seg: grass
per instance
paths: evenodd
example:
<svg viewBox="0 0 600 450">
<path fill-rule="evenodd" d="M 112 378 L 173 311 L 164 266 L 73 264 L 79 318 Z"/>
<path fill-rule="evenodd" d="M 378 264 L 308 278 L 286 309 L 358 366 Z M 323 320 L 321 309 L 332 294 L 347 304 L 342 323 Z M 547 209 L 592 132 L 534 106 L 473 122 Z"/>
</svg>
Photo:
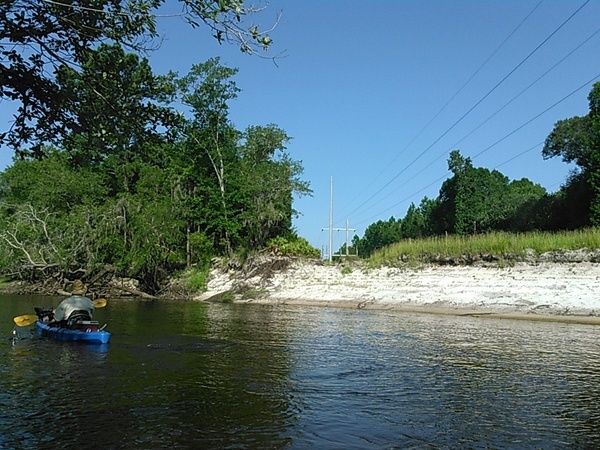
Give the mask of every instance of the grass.
<svg viewBox="0 0 600 450">
<path fill-rule="evenodd" d="M 500 260 L 509 260 L 532 252 L 535 256 L 549 251 L 562 250 L 574 250 L 585 249 L 592 250 L 600 248 L 600 228 L 591 228 L 575 231 L 553 232 L 536 232 L 515 234 L 503 232 L 495 232 L 487 234 L 468 236 L 441 236 L 417 240 L 407 240 L 396 243 L 373 253 L 369 259 L 370 265 L 374 266 L 385 265 L 395 265 L 400 261 L 409 263 L 424 262 L 441 258 L 458 258 L 477 255 L 491 255 Z"/>
<path fill-rule="evenodd" d="M 206 290 L 209 271 L 208 265 L 207 267 L 197 268 L 192 268 L 187 270 L 183 273 L 181 277 L 183 282 L 187 289 L 193 292 L 203 292 Z"/>
<path fill-rule="evenodd" d="M 341 273 L 343 275 L 348 275 L 352 273 L 352 268 L 348 266 L 344 266 L 343 268 L 342 266 Z"/>
</svg>

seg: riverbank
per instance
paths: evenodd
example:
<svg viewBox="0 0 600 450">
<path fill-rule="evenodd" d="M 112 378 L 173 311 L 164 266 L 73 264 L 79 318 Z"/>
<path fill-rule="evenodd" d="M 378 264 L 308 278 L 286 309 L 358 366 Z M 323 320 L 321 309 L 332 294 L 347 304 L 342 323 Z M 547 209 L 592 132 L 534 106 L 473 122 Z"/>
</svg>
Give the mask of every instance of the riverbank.
<svg viewBox="0 0 600 450">
<path fill-rule="evenodd" d="M 319 261 L 272 259 L 244 272 L 235 270 L 213 269 L 206 292 L 195 299 L 205 301 L 225 300 L 243 303 L 312 305 L 373 309 L 388 309 L 445 314 L 521 318 L 532 320 L 557 320 L 600 324 L 600 264 L 593 262 L 550 262 L 532 263 L 518 262 L 506 267 L 466 266 L 433 266 L 393 268 L 386 267 L 371 269 L 358 265 L 328 265 Z"/>
</svg>

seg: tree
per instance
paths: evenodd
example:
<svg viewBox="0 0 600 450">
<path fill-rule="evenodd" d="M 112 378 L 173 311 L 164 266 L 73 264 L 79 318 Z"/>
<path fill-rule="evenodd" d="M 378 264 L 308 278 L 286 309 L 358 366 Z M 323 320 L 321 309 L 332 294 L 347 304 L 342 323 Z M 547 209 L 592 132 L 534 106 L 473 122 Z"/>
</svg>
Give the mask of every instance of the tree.
<svg viewBox="0 0 600 450">
<path fill-rule="evenodd" d="M 62 147 L 41 147 L 44 158 L 24 157 L 0 174 L 0 272 L 4 274 L 59 279 L 85 276 L 92 278 L 114 274 L 137 279 L 144 290 L 155 293 L 164 287 L 169 275 L 187 266 L 207 270 L 211 256 L 242 248 L 255 250 L 289 241 L 285 251 L 306 254 L 314 252 L 292 231 L 293 196 L 310 194 L 309 184 L 300 179 L 302 168 L 300 162 L 292 160 L 285 148 L 290 139 L 277 125 L 252 126 L 240 133 L 229 120 L 229 103 L 239 92 L 232 78 L 238 70 L 220 66 L 218 58 L 193 67 L 189 75 L 177 80 L 173 73 L 166 77 L 154 77 L 145 59 L 124 52 L 118 45 L 100 45 L 95 51 L 91 51 L 80 73 L 64 66 L 59 69 L 58 85 L 72 102 L 64 104 L 66 115 L 78 124 L 61 141 Z M 189 105 L 190 118 L 172 112 L 168 103 L 176 89 L 182 103 Z M 120 111 L 106 111 L 94 103 L 95 94 L 101 90 L 112 105 L 120 105 Z M 167 136 L 159 129 L 169 126 Z"/>
<path fill-rule="evenodd" d="M 303 170 L 301 165 L 289 157 L 285 150 L 290 139 L 284 131 L 274 124 L 263 126 L 249 126 L 243 135 L 243 142 L 240 148 L 240 160 L 237 166 L 238 170 L 233 178 L 236 184 L 236 191 L 239 192 L 237 209 L 243 225 L 243 245 L 250 249 L 262 248 L 270 238 L 290 234 L 293 218 L 297 213 L 292 206 L 294 195 L 310 195 L 311 191 L 308 183 L 298 179 Z"/>
<path fill-rule="evenodd" d="M 593 86 L 588 98 L 590 111 L 586 116 L 582 117 L 577 116 L 557 122 L 546 140 L 542 153 L 545 158 L 560 156 L 566 163 L 575 163 L 590 188 L 592 197 L 589 209 L 589 218 L 592 225 L 600 226 L 600 81 Z"/>
<path fill-rule="evenodd" d="M 542 200 L 548 195 L 546 191 L 541 185 L 536 184 L 525 178 L 512 181 L 503 192 L 502 197 L 501 211 L 497 222 L 497 229 L 503 229 L 507 231 L 520 232 L 538 230 L 544 229 L 548 224 L 548 218 L 544 218 L 540 208 Z"/>
<path fill-rule="evenodd" d="M 170 107 L 163 105 L 171 100 L 174 93 L 173 74 L 166 76 L 154 76 L 147 59 L 140 59 L 137 55 L 125 52 L 120 46 L 103 44 L 97 50 L 89 51 L 79 72 L 64 64 L 58 69 L 57 84 L 63 96 L 62 110 L 69 123 L 73 124 L 73 129 L 57 143 L 70 154 L 71 163 L 78 167 L 100 167 L 114 181 L 113 192 L 130 192 L 140 164 L 160 163 L 160 145 L 164 143 L 168 134 L 164 132 L 177 124 L 178 117 Z"/>
<path fill-rule="evenodd" d="M 439 196 L 435 199 L 429 199 L 426 195 L 420 202 L 418 210 L 423 218 L 424 226 L 423 232 L 425 237 L 430 236 L 441 235 L 446 231 L 444 217 L 441 211 L 441 201 Z"/>
<path fill-rule="evenodd" d="M 238 70 L 219 65 L 219 58 L 213 58 L 202 64 L 193 65 L 188 74 L 177 81 L 181 102 L 191 108 L 193 119 L 186 122 L 182 133 L 186 138 L 185 150 L 189 156 L 181 162 L 188 161 L 187 179 L 188 195 L 193 198 L 199 191 L 200 185 L 204 185 L 210 194 L 211 186 L 205 183 L 213 179 L 217 183 L 219 201 L 217 207 L 212 209 L 222 220 L 212 220 L 213 224 L 219 223 L 218 230 L 227 252 L 232 254 L 231 233 L 235 231 L 229 219 L 230 214 L 227 201 L 226 168 L 234 162 L 236 157 L 236 146 L 239 135 L 228 118 L 229 108 L 228 102 L 236 98 L 239 90 L 232 78 Z"/>
<path fill-rule="evenodd" d="M 438 231 L 453 233 L 464 235 L 475 233 L 507 228 L 516 231 L 523 231 L 533 226 L 525 217 L 515 217 L 518 211 L 522 214 L 526 213 L 525 205 L 529 204 L 529 209 L 533 211 L 533 205 L 546 194 L 546 190 L 526 179 L 510 182 L 508 178 L 496 170 L 491 171 L 487 169 L 473 167 L 471 160 L 461 156 L 459 150 L 453 150 L 449 158 L 449 168 L 455 175 L 444 182 L 440 190 L 439 205 L 434 211 L 435 220 L 439 223 Z"/>
<path fill-rule="evenodd" d="M 402 221 L 392 217 L 386 222 L 381 220 L 367 227 L 359 246 L 361 252 L 361 256 L 366 257 L 370 256 L 375 251 L 386 246 L 399 241 L 402 239 Z"/>
<path fill-rule="evenodd" d="M 239 90 L 233 79 L 238 71 L 221 65 L 219 58 L 213 58 L 202 64 L 194 65 L 189 73 L 176 81 L 181 103 L 190 107 L 193 118 L 185 122 L 180 134 L 185 137 L 178 160 L 180 165 L 179 173 L 186 174 L 180 181 L 188 205 L 190 232 L 200 232 L 214 240 L 216 248 L 224 248 L 229 254 L 236 245 L 254 249 L 265 245 L 270 238 L 290 233 L 292 217 L 296 214 L 292 206 L 294 195 L 305 195 L 311 192 L 308 184 L 298 178 L 303 170 L 300 163 L 291 159 L 285 150 L 290 139 L 285 132 L 273 124 L 265 126 L 250 126 L 242 133 L 237 131 L 229 119 L 229 102 L 237 97 Z"/>
<path fill-rule="evenodd" d="M 167 2 L 163 0 L 97 0 L 92 3 L 84 0 L 4 0 L 0 5 L 0 98 L 16 102 L 19 106 L 12 126 L 0 135 L 0 144 L 6 144 L 15 150 L 20 150 L 24 144 L 31 144 L 31 154 L 35 157 L 43 157 L 42 146 L 58 134 L 62 136 L 77 125 L 66 117 L 61 106 L 67 100 L 59 89 L 55 75 L 59 67 L 67 66 L 77 72 L 89 57 L 89 52 L 104 43 L 122 45 L 136 52 L 149 51 L 156 47 L 156 11 Z M 194 28 L 203 24 L 211 29 L 218 42 L 236 42 L 244 53 L 255 54 L 268 50 L 272 42 L 268 33 L 272 30 L 262 31 L 256 25 L 248 25 L 243 19 L 254 15 L 264 9 L 244 5 L 243 0 L 178 0 L 182 8 L 180 15 Z M 99 95 L 95 101 L 103 103 Z"/>
<path fill-rule="evenodd" d="M 114 220 L 98 223 L 97 235 L 103 239 L 99 247 L 103 249 L 110 249 L 111 253 L 105 254 L 103 262 L 109 263 L 118 269 L 120 275 L 137 279 L 141 281 L 146 291 L 156 294 L 175 271 L 185 266 L 185 242 L 183 232 L 185 224 L 183 214 L 177 203 L 171 201 L 168 183 L 163 171 L 158 167 L 145 166 L 140 175 L 135 194 L 124 194 L 109 200 L 103 206 L 104 215 Z"/>
<path fill-rule="evenodd" d="M 408 238 L 413 239 L 420 238 L 425 236 L 425 220 L 420 209 L 416 208 L 414 204 L 411 203 L 403 220 L 402 221 L 402 230 L 403 238 Z"/>
<path fill-rule="evenodd" d="M 49 156 L 43 160 L 17 161 L 10 167 L 0 174 L 0 200 L 10 205 L 29 204 L 37 208 L 46 208 L 54 212 L 66 213 L 78 205 L 92 205 L 102 200 L 106 195 L 106 191 L 103 187 L 101 177 L 87 169 L 74 170 L 69 167 L 67 155 L 54 148 L 49 147 L 43 151 Z"/>
<path fill-rule="evenodd" d="M 49 156 L 43 160 L 19 161 L 0 174 L 0 253 L 5 255 L 1 269 L 5 273 L 17 274 L 31 279 L 42 273 L 46 276 L 57 274 L 44 272 L 49 269 L 68 273 L 75 270 L 87 270 L 98 263 L 95 241 L 96 235 L 90 228 L 91 222 L 101 222 L 104 218 L 96 212 L 97 203 L 103 200 L 105 193 L 101 178 L 86 170 L 74 170 L 67 164 L 65 155 L 53 149 L 48 149 Z"/>
</svg>

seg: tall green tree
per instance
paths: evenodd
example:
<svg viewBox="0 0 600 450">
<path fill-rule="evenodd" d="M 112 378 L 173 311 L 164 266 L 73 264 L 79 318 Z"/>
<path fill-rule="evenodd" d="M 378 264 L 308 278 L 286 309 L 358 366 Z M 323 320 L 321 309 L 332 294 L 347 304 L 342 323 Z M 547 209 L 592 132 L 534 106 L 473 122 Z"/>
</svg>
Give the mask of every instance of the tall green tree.
<svg viewBox="0 0 600 450">
<path fill-rule="evenodd" d="M 238 198 L 239 219 L 243 222 L 243 245 L 252 248 L 261 248 L 271 238 L 287 234 L 291 231 L 292 219 L 297 213 L 293 208 L 293 196 L 311 195 L 311 191 L 308 183 L 299 179 L 303 171 L 300 163 L 291 159 L 286 150 L 286 145 L 290 139 L 284 131 L 274 124 L 265 126 L 252 126 L 247 128 L 242 137 L 242 143 L 240 147 L 240 160 L 237 166 L 237 171 L 233 178 L 236 184 L 236 190 L 241 194 Z"/>
<path fill-rule="evenodd" d="M 180 177 L 178 184 L 183 187 L 180 192 L 189 212 L 189 233 L 201 233 L 214 242 L 215 248 L 223 248 L 229 254 L 237 246 L 256 248 L 265 245 L 270 238 L 291 232 L 292 218 L 296 213 L 292 206 L 294 195 L 306 195 L 311 193 L 309 184 L 299 178 L 303 171 L 300 162 L 293 160 L 286 151 L 286 146 L 290 139 L 285 132 L 275 125 L 259 126 L 250 126 L 243 133 L 237 131 L 229 118 L 230 101 L 236 99 L 240 90 L 233 79 L 238 70 L 222 66 L 218 58 L 213 58 L 202 64 L 194 65 L 189 73 L 176 82 L 179 90 L 180 102 L 189 106 L 192 116 L 182 127 L 181 133 L 184 137 L 178 159 Z"/>
<path fill-rule="evenodd" d="M 593 86 L 588 98 L 590 112 L 585 116 L 581 117 L 577 116 L 557 122 L 546 140 L 542 153 L 545 158 L 561 156 L 564 162 L 577 164 L 578 168 L 589 187 L 591 194 L 591 201 L 589 209 L 589 220 L 592 225 L 600 226 L 600 81 Z"/>
<path fill-rule="evenodd" d="M 94 167 L 103 171 L 113 183 L 113 192 L 133 192 L 133 183 L 142 164 L 161 164 L 161 149 L 168 135 L 165 131 L 175 126 L 179 118 L 166 104 L 171 101 L 174 90 L 172 81 L 173 75 L 155 77 L 146 58 L 141 59 L 135 54 L 127 53 L 118 45 L 101 45 L 97 50 L 88 51 L 79 72 L 65 65 L 58 69 L 57 83 L 64 99 L 63 112 L 76 127 L 60 141 L 61 147 L 69 153 L 72 164 L 78 167 Z"/>
<path fill-rule="evenodd" d="M 212 215 L 212 224 L 218 224 L 217 229 L 219 240 L 230 255 L 232 251 L 232 237 L 237 231 L 230 217 L 227 180 L 229 168 L 235 163 L 239 134 L 229 119 L 229 102 L 237 97 L 239 90 L 232 78 L 238 71 L 221 65 L 219 58 L 213 58 L 202 64 L 193 65 L 188 74 L 176 81 L 180 94 L 180 101 L 191 109 L 193 117 L 185 123 L 182 132 L 186 141 L 183 148 L 187 157 L 180 161 L 187 166 L 185 183 L 187 194 L 193 203 L 198 198 L 206 199 L 218 197 L 218 203 L 211 208 L 194 209 Z M 212 186 L 213 181 L 217 186 Z"/>
<path fill-rule="evenodd" d="M 501 198 L 502 203 L 499 205 L 497 225 L 494 229 L 502 229 L 508 231 L 520 232 L 547 229 L 549 218 L 544 216 L 540 207 L 547 194 L 546 190 L 540 185 L 536 184 L 525 178 L 519 180 L 515 180 L 509 183 L 503 191 Z"/>
<path fill-rule="evenodd" d="M 454 175 L 442 184 L 438 200 L 421 206 L 428 209 L 423 214 L 426 219 L 426 227 L 431 234 L 453 233 L 463 235 L 501 229 L 516 231 L 524 231 L 541 228 L 542 215 L 537 203 L 547 194 L 544 188 L 525 179 L 510 182 L 508 178 L 496 170 L 491 171 L 487 169 L 474 167 L 470 158 L 463 157 L 458 150 L 451 152 L 448 162 L 449 168 Z"/>
<path fill-rule="evenodd" d="M 383 221 L 381 220 L 367 227 L 358 247 L 360 248 L 361 256 L 366 257 L 370 256 L 376 250 L 396 242 L 402 239 L 402 220 L 396 220 L 393 216 L 387 221 Z"/>
<path fill-rule="evenodd" d="M 408 238 L 412 239 L 421 238 L 426 236 L 425 221 L 421 210 L 411 203 L 404 218 L 402 220 L 402 230 L 403 238 L 407 239 Z"/>
<path fill-rule="evenodd" d="M 147 52 L 158 46 L 156 23 L 158 10 L 166 4 L 166 0 L 75 0 L 53 1 L 23 0 L 3 0 L 0 5 L 0 99 L 15 102 L 18 106 L 14 124 L 0 134 L 0 143 L 22 152 L 25 145 L 30 145 L 29 153 L 35 157 L 43 157 L 43 144 L 50 142 L 58 135 L 64 136 L 79 125 L 61 109 L 65 100 L 57 84 L 56 70 L 65 65 L 78 72 L 89 57 L 88 53 L 102 44 L 119 44 L 135 52 Z M 268 32 L 244 20 L 256 15 L 262 8 L 245 5 L 243 0 L 179 0 L 180 16 L 193 28 L 203 25 L 211 29 L 218 42 L 233 42 L 238 44 L 243 52 L 253 54 L 268 50 L 272 42 Z M 102 99 L 100 94 L 95 100 L 101 105 Z"/>
<path fill-rule="evenodd" d="M 470 158 L 462 157 L 457 149 L 450 153 L 448 165 L 454 176 L 450 179 L 445 181 L 440 191 L 440 195 L 445 208 L 451 211 L 451 216 L 454 220 L 452 232 L 463 235 L 495 229 L 502 220 L 507 216 L 509 207 L 507 203 L 507 196 L 509 180 L 499 172 L 473 166 Z"/>
<path fill-rule="evenodd" d="M 441 201 L 439 196 L 435 199 L 429 199 L 426 195 L 420 202 L 418 210 L 423 219 L 424 231 L 423 229 L 424 236 L 433 236 L 442 234 L 449 230 L 446 226 L 445 218 L 441 211 Z"/>
</svg>

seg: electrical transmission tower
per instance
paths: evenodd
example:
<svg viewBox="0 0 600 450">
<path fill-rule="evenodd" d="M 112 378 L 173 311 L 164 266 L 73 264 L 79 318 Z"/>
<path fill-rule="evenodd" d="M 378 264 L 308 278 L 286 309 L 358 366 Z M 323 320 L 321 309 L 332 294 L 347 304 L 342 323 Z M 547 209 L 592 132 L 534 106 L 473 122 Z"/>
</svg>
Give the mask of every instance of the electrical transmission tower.
<svg viewBox="0 0 600 450">
<path fill-rule="evenodd" d="M 328 260 L 331 262 L 333 259 L 333 231 L 346 231 L 346 256 L 350 256 L 349 253 L 349 232 L 351 231 L 355 232 L 357 230 L 354 228 L 349 228 L 349 221 L 350 220 L 346 219 L 346 228 L 334 228 L 333 225 L 333 176 L 330 179 L 330 206 L 329 227 L 323 228 L 322 227 L 322 231 L 327 230 L 329 231 L 329 241 Z"/>
</svg>

